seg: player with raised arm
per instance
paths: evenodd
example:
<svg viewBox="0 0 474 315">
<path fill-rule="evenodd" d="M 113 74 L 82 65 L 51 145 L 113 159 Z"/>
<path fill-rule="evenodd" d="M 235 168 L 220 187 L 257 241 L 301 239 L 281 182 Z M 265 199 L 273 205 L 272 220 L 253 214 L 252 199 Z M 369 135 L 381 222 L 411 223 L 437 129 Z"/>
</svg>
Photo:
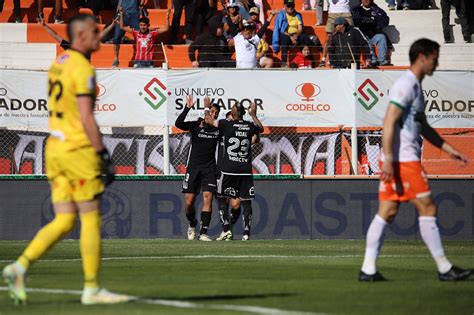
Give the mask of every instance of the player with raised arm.
<svg viewBox="0 0 474 315">
<path fill-rule="evenodd" d="M 40 230 L 16 262 L 3 268 L 3 277 L 8 285 L 10 297 L 18 304 L 26 302 L 25 275 L 31 264 L 39 259 L 53 246 L 73 229 L 78 213 L 81 221 L 80 248 L 83 263 L 84 281 L 84 288 L 81 299 L 82 304 L 111 304 L 129 301 L 131 297 L 112 293 L 99 287 L 99 277 L 101 249 L 101 217 L 99 203 L 99 198 L 105 187 L 114 180 L 114 168 L 102 141 L 100 132 L 94 117 L 93 109 L 96 95 L 96 82 L 95 73 L 87 57 L 100 46 L 98 27 L 93 16 L 80 14 L 71 19 L 67 27 L 68 35 L 72 48 L 59 55 L 48 72 L 49 84 L 49 122 L 50 136 L 47 141 L 46 150 L 46 169 L 51 188 L 52 201 L 56 217 Z M 101 180 L 101 173 L 106 175 Z"/>
<path fill-rule="evenodd" d="M 233 211 L 234 215 L 229 215 L 229 203 L 230 198 L 219 198 L 217 197 L 219 216 L 221 222 L 222 230 L 221 235 L 215 240 L 220 241 L 229 241 L 233 240 L 233 227 L 237 222 L 239 218 L 239 215 L 235 216 L 236 212 L 240 214 L 240 211 Z M 216 172 L 218 179 L 218 186 L 219 184 L 219 179 L 221 174 L 222 164 L 225 149 L 223 139 L 221 134 L 220 136 L 217 152 Z M 260 142 L 260 134 L 255 134 L 252 138 L 252 145 L 256 144 Z M 241 205 L 240 199 L 234 199 L 233 204 L 236 209 L 239 209 Z M 233 120 L 232 115 L 232 111 L 228 111 L 226 115 L 226 119 L 230 121 Z"/>
<path fill-rule="evenodd" d="M 211 241 L 211 239 L 207 234 L 211 219 L 212 213 L 212 201 L 213 195 L 216 191 L 216 161 L 215 157 L 216 149 L 219 138 L 219 130 L 216 128 L 205 123 L 203 118 L 199 118 L 194 121 L 185 121 L 187 115 L 194 105 L 193 96 L 188 96 L 185 108 L 176 120 L 175 125 L 179 129 L 191 132 L 191 146 L 189 150 L 185 177 L 183 183 L 183 193 L 185 193 L 185 201 L 186 207 L 185 211 L 189 224 L 187 235 L 189 240 L 194 240 L 196 236 L 196 229 L 197 221 L 195 217 L 195 203 L 197 195 L 202 191 L 203 195 L 203 203 L 201 211 L 200 233 L 199 240 L 204 241 Z M 210 108 L 210 114 L 213 119 L 217 119 L 220 109 L 218 105 L 211 103 L 209 96 L 204 99 L 205 106 Z"/>
<path fill-rule="evenodd" d="M 221 174 L 218 187 L 218 198 L 231 198 L 231 222 L 235 217 L 235 222 L 241 214 L 240 203 L 242 207 L 244 215 L 244 232 L 242 240 L 249 240 L 251 227 L 252 215 L 252 208 L 251 201 L 255 195 L 252 172 L 252 164 L 251 143 L 254 135 L 263 132 L 263 125 L 257 117 L 257 108 L 255 103 L 252 103 L 249 109 L 249 114 L 254 122 L 244 121 L 245 109 L 242 104 L 238 103 L 232 107 L 232 120 L 221 119 L 217 122 L 210 112 L 210 106 L 205 106 L 209 109 L 205 111 L 205 122 L 210 125 L 217 127 L 221 133 L 223 140 L 223 153 Z"/>
<path fill-rule="evenodd" d="M 439 49 L 439 44 L 428 39 L 419 39 L 412 44 L 409 51 L 410 67 L 406 73 L 396 81 L 390 90 L 390 100 L 385 117 L 383 128 L 381 163 L 381 171 L 379 191 L 379 209 L 367 232 L 367 240 L 364 260 L 359 276 L 359 281 L 381 281 L 386 280 L 376 269 L 376 261 L 383 243 L 384 231 L 388 223 L 393 221 L 398 211 L 400 203 L 409 201 L 415 206 L 419 213 L 419 226 L 421 236 L 429 250 L 437 266 L 439 281 L 456 281 L 468 279 L 473 270 L 465 270 L 455 266 L 446 258 L 442 244 L 440 234 L 436 220 L 437 208 L 433 200 L 427 178 L 421 164 L 421 141 L 420 134 L 426 140 L 447 153 L 462 164 L 467 162 L 466 156 L 455 149 L 448 143 L 428 124 L 425 112 L 425 103 L 421 85 L 423 78 L 427 75 L 431 76 L 438 65 Z"/>
</svg>

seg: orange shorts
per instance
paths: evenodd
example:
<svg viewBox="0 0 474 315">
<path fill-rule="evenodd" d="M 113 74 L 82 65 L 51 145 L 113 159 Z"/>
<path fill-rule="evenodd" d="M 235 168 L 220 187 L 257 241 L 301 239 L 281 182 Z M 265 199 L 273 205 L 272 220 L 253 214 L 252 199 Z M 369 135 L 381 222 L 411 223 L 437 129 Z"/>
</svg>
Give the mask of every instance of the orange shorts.
<svg viewBox="0 0 474 315">
<path fill-rule="evenodd" d="M 394 177 L 390 183 L 382 181 L 380 181 L 379 190 L 379 200 L 396 201 L 405 202 L 413 199 L 425 197 L 431 195 L 431 191 L 428 184 L 428 180 L 420 161 L 416 161 L 412 162 L 393 162 L 394 170 Z M 380 162 L 380 167 L 382 170 L 382 162 Z"/>
</svg>

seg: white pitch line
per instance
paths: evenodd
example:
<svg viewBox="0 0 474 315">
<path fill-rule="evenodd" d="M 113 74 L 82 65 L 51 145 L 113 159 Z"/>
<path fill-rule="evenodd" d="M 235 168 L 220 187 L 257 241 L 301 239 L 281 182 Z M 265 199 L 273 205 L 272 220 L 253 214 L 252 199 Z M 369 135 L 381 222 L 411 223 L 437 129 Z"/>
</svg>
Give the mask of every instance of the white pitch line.
<svg viewBox="0 0 474 315">
<path fill-rule="evenodd" d="M 352 258 L 361 258 L 365 256 L 361 254 L 359 255 L 303 255 L 299 256 L 283 255 L 194 255 L 172 256 L 130 256 L 104 257 L 100 259 L 103 261 L 137 260 L 188 260 L 211 259 L 269 259 L 329 259 Z M 427 255 L 380 255 L 379 258 L 428 258 L 431 256 Z M 69 262 L 82 261 L 82 258 L 72 258 L 70 259 L 48 259 L 40 260 L 37 262 Z M 0 260 L 0 263 L 9 263 L 14 260 Z M 469 258 L 474 256 L 472 255 L 463 255 L 459 257 Z"/>
<path fill-rule="evenodd" d="M 201 309 L 247 312 L 257 314 L 280 315 L 323 315 L 326 313 L 318 313 L 306 312 L 292 311 L 275 308 L 271 308 L 249 305 L 218 304 L 203 304 L 177 300 L 155 299 L 148 299 L 135 296 L 131 296 L 133 302 L 139 302 L 147 304 L 158 305 L 178 308 Z M 27 292 L 54 294 L 61 295 L 61 294 L 72 295 L 81 295 L 83 291 L 79 290 L 56 289 L 34 288 L 28 288 Z M 8 291 L 8 287 L 0 287 L 0 291 Z"/>
</svg>

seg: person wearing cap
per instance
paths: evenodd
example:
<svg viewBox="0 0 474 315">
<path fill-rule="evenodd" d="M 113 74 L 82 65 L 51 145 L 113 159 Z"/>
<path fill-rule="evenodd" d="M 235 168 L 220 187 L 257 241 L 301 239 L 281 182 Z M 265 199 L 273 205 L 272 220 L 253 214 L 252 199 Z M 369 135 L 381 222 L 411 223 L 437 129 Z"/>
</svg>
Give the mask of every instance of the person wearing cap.
<svg viewBox="0 0 474 315">
<path fill-rule="evenodd" d="M 260 21 L 264 20 L 263 14 L 260 14 L 261 12 L 258 7 L 252 7 L 249 12 L 249 21 L 250 21 L 256 24 L 257 28 L 257 32 L 263 24 Z"/>
<path fill-rule="evenodd" d="M 352 63 L 357 63 L 358 69 L 360 65 L 361 51 L 362 49 L 365 59 L 365 65 L 370 67 L 371 55 L 371 51 L 369 43 L 364 35 L 358 28 L 350 26 L 344 17 L 340 16 L 335 19 L 334 24 L 335 32 L 331 39 L 330 45 L 328 49 L 332 67 L 337 68 L 350 68 Z"/>
<path fill-rule="evenodd" d="M 226 15 L 222 19 L 224 34 L 229 44 L 232 44 L 233 37 L 231 29 L 237 28 L 239 30 L 243 29 L 243 19 L 240 13 L 240 8 L 238 5 L 236 0 L 229 0 L 226 9 Z"/>
<path fill-rule="evenodd" d="M 235 47 L 236 57 L 236 68 L 257 68 L 257 51 L 259 43 L 274 16 L 274 11 L 270 15 L 263 26 L 259 30 L 255 35 L 256 27 L 255 23 L 248 21 L 243 21 L 243 29 L 240 33 L 239 30 L 235 28 L 231 29 L 232 34 L 234 38 L 233 43 Z"/>
<path fill-rule="evenodd" d="M 258 18 L 258 20 L 263 21 L 265 20 L 265 17 L 263 8 L 263 4 L 262 0 L 254 0 L 256 6 L 250 8 L 249 13 L 249 19 L 253 18 L 252 17 L 252 14 L 256 14 Z"/>
<path fill-rule="evenodd" d="M 328 2 L 329 6 L 328 11 L 328 18 L 326 24 L 326 41 L 323 47 L 323 53 L 320 65 L 321 67 L 326 65 L 326 58 L 328 51 L 329 43 L 331 43 L 331 38 L 334 32 L 334 21 L 339 17 L 344 17 L 348 24 L 352 26 L 354 25 L 350 9 L 350 0 L 329 0 Z"/>
<path fill-rule="evenodd" d="M 279 12 L 276 18 L 272 40 L 272 46 L 275 53 L 279 52 L 281 48 L 281 67 L 288 67 L 288 53 L 290 46 L 301 46 L 299 45 L 315 46 L 307 34 L 303 34 L 303 26 L 304 26 L 302 17 L 300 13 L 295 10 L 295 0 L 285 0 L 285 9 Z"/>
<path fill-rule="evenodd" d="M 355 26 L 359 28 L 368 39 L 371 45 L 372 55 L 372 65 L 388 65 L 389 63 L 386 58 L 388 42 L 387 37 L 382 30 L 389 25 L 390 18 L 388 16 L 385 11 L 375 4 L 373 0 L 362 0 L 361 5 L 353 8 L 352 10 L 352 14 Z M 378 53 L 378 62 L 377 60 L 375 52 L 372 48 L 377 45 Z"/>
<path fill-rule="evenodd" d="M 266 40 L 266 36 L 264 33 L 260 40 L 258 45 L 256 54 L 257 60 L 258 65 L 262 68 L 272 68 L 274 63 L 272 58 L 267 56 L 269 50 L 269 46 Z M 261 11 L 256 7 L 252 7 L 249 13 L 250 15 L 250 21 L 256 24 L 256 28 L 257 33 L 263 25 L 259 19 L 259 15 L 262 16 Z"/>
</svg>

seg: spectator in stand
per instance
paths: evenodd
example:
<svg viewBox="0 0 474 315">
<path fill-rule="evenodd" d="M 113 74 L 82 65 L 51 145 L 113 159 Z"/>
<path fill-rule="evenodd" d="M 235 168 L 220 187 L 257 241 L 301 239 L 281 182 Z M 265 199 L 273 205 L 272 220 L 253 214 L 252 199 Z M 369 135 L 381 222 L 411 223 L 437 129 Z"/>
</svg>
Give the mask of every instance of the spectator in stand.
<svg viewBox="0 0 474 315">
<path fill-rule="evenodd" d="M 260 11 L 258 7 L 252 7 L 249 12 L 249 17 L 250 15 L 249 21 L 255 24 L 257 32 L 259 31 L 263 24 L 262 23 L 259 19 Z"/>
<path fill-rule="evenodd" d="M 196 0 L 196 6 L 194 14 L 194 29 L 196 33 L 196 37 L 203 33 L 202 32 L 204 24 L 208 23 L 209 19 L 213 17 L 216 9 L 216 0 Z"/>
<path fill-rule="evenodd" d="M 397 0 L 397 4 L 396 5 L 395 0 L 387 0 L 388 5 L 388 9 L 391 11 L 396 10 L 394 9 L 401 10 L 409 10 L 410 6 L 410 4 L 409 0 Z"/>
<path fill-rule="evenodd" d="M 231 31 L 234 38 L 234 42 L 236 54 L 236 68 L 256 68 L 258 59 L 257 58 L 257 51 L 259 43 L 274 16 L 274 12 L 273 11 L 260 29 L 259 29 L 257 34 L 255 34 L 256 26 L 253 22 L 247 21 L 246 20 L 243 24 L 244 29 L 240 32 L 238 28 L 232 26 Z"/>
<path fill-rule="evenodd" d="M 205 68 L 235 67 L 235 63 L 231 58 L 231 54 L 228 47 L 226 38 L 223 35 L 223 28 L 220 16 L 214 16 L 209 21 L 209 28 L 208 32 L 204 33 L 197 37 L 195 41 L 189 46 L 188 53 L 189 58 L 191 61 L 194 68 L 200 67 Z M 196 51 L 199 53 L 196 61 Z"/>
<path fill-rule="evenodd" d="M 369 43 L 360 30 L 349 25 L 346 19 L 342 16 L 337 18 L 334 22 L 335 33 L 332 37 L 329 49 L 329 55 L 332 67 L 337 68 L 350 68 L 352 63 L 357 63 L 357 67 L 360 68 L 360 51 L 363 50 L 364 56 L 366 58 L 365 63 L 368 68 L 371 63 L 371 51 Z"/>
<path fill-rule="evenodd" d="M 266 40 L 266 35 L 264 34 L 261 38 L 258 45 L 256 54 L 257 60 L 258 65 L 262 68 L 273 68 L 273 59 L 268 57 L 267 54 L 269 50 L 269 46 Z M 261 12 L 258 7 L 251 8 L 249 13 L 250 17 L 250 21 L 256 25 L 256 31 L 258 32 L 263 25 L 260 21 L 259 18 Z M 271 12 L 274 16 L 275 11 Z"/>
<path fill-rule="evenodd" d="M 70 42 L 66 40 L 62 37 L 53 29 L 46 23 L 44 19 L 38 18 L 37 20 L 38 22 L 52 38 L 54 38 L 64 50 L 70 49 Z M 102 41 L 107 35 L 115 26 L 119 24 L 119 21 L 115 19 L 112 23 L 105 28 L 103 30 L 99 35 L 99 39 Z M 87 56 L 89 60 L 90 60 L 90 56 Z"/>
<path fill-rule="evenodd" d="M 20 0 L 13 0 L 14 7 L 13 11 L 15 15 L 15 23 L 20 23 L 22 22 L 21 17 L 21 5 Z M 4 4 L 5 0 L 0 0 L 0 13 L 4 12 L 3 11 Z"/>
<path fill-rule="evenodd" d="M 171 28 L 171 37 L 170 44 L 177 44 L 178 35 L 183 8 L 184 8 L 185 12 L 184 40 L 186 45 L 192 44 L 191 35 L 193 26 L 193 22 L 196 5 L 196 0 L 172 0 L 174 10 Z M 202 1 L 208 1 L 204 0 Z"/>
<path fill-rule="evenodd" d="M 371 45 L 372 55 L 372 63 L 374 66 L 379 65 L 388 65 L 389 63 L 386 58 L 388 44 L 387 43 L 387 38 L 383 31 L 384 28 L 389 25 L 389 18 L 385 11 L 376 5 L 373 0 L 362 0 L 361 5 L 353 8 L 352 13 L 355 27 L 356 25 L 368 39 Z M 374 45 L 376 45 L 378 50 L 378 56 L 375 55 Z M 376 57 L 378 57 L 378 62 L 376 58 Z"/>
<path fill-rule="evenodd" d="M 134 29 L 139 29 L 139 6 L 144 6 L 145 0 L 119 0 L 120 7 L 119 5 L 117 12 L 118 12 L 116 19 L 120 20 L 120 19 L 123 14 L 123 26 L 128 26 Z M 117 25 L 115 29 L 114 37 L 113 41 L 114 45 L 114 59 L 112 67 L 119 67 L 119 56 L 120 44 L 125 33 L 122 29 L 120 25 Z"/>
<path fill-rule="evenodd" d="M 61 17 L 62 4 L 62 0 L 55 0 L 55 8 L 54 23 L 56 24 L 60 24 L 64 23 L 64 22 Z M 43 6 L 43 0 L 37 0 L 38 2 L 38 16 L 40 19 L 44 19 Z"/>
<path fill-rule="evenodd" d="M 316 17 L 317 21 L 315 25 L 317 26 L 321 26 L 323 22 L 323 12 L 324 0 L 315 0 L 315 3 L 314 8 L 316 11 Z M 312 10 L 311 1 L 312 0 L 303 0 L 303 10 Z"/>
<path fill-rule="evenodd" d="M 443 31 L 445 43 L 454 43 L 454 38 L 452 38 L 450 23 L 450 16 L 451 6 L 455 6 L 455 11 L 461 25 L 462 32 L 464 39 L 465 43 L 471 43 L 471 36 L 467 16 L 468 12 L 466 10 L 466 0 L 441 0 L 442 22 Z"/>
<path fill-rule="evenodd" d="M 257 7 L 256 2 L 255 4 L 254 0 L 237 0 L 237 5 L 239 6 L 240 10 L 241 11 L 239 11 L 243 18 L 243 19 L 248 20 L 250 17 L 249 13 L 251 8 L 256 7 Z"/>
<path fill-rule="evenodd" d="M 99 14 L 101 2 L 100 0 L 78 0 L 77 3 L 77 7 L 80 8 L 86 7 L 91 9 L 92 10 L 95 17 L 96 17 L 97 21 L 99 21 Z"/>
<path fill-rule="evenodd" d="M 295 10 L 295 0 L 285 0 L 285 9 L 279 12 L 275 21 L 272 43 L 273 49 L 275 53 L 279 52 L 281 47 L 281 67 L 288 67 L 288 53 L 290 46 L 297 46 L 301 45 L 314 46 L 315 44 L 309 36 L 303 33 L 303 20 L 301 14 Z"/>
<path fill-rule="evenodd" d="M 149 68 L 154 66 L 154 60 L 153 58 L 155 47 L 157 43 L 157 36 L 161 33 L 167 32 L 169 28 L 170 9 L 167 10 L 166 17 L 166 26 L 163 28 L 156 28 L 150 29 L 150 23 L 149 18 L 145 17 L 140 18 L 139 23 L 139 29 L 137 30 L 130 27 L 124 25 L 123 20 L 124 13 L 121 8 L 120 15 L 120 27 L 122 31 L 132 33 L 134 39 L 136 44 L 134 66 L 136 68 Z"/>
<path fill-rule="evenodd" d="M 258 61 L 258 65 L 262 68 L 272 68 L 274 63 L 273 59 L 272 58 L 267 56 L 269 50 L 269 46 L 268 44 L 264 38 L 262 38 L 259 43 L 257 49 L 256 56 Z"/>
<path fill-rule="evenodd" d="M 237 4 L 236 0 L 229 0 L 226 9 L 226 14 L 222 20 L 223 25 L 224 35 L 228 42 L 228 43 L 232 45 L 233 38 L 232 33 L 230 30 L 237 27 L 240 31 L 243 27 L 243 23 L 242 25 L 243 17 L 239 14 L 240 8 Z"/>
<path fill-rule="evenodd" d="M 328 50 L 329 43 L 331 43 L 331 39 L 334 31 L 334 22 L 338 17 L 342 17 L 346 20 L 349 25 L 353 26 L 353 22 L 352 17 L 350 10 L 350 0 L 329 0 L 328 19 L 326 25 L 326 31 L 327 35 L 325 44 L 323 48 L 323 54 L 321 60 L 320 66 L 322 67 L 326 65 L 326 58 Z"/>
<path fill-rule="evenodd" d="M 312 65 L 313 61 L 311 57 L 311 48 L 308 46 L 302 46 L 301 50 L 299 51 L 298 52 L 292 61 L 290 65 L 291 68 L 305 69 L 309 69 L 314 67 Z"/>
</svg>

